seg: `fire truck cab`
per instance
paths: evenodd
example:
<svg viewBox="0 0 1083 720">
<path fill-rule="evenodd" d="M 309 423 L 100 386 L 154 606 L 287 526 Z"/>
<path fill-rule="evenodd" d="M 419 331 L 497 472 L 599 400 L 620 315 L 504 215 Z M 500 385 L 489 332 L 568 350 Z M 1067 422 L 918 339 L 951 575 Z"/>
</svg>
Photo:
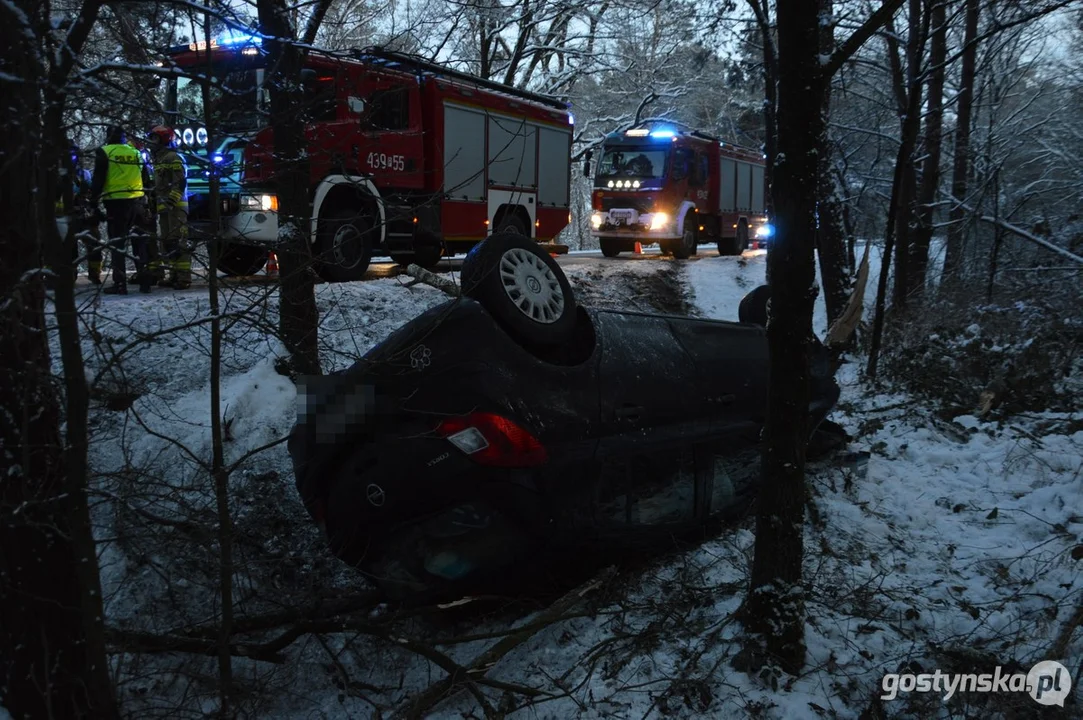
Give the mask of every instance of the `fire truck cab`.
<svg viewBox="0 0 1083 720">
<path fill-rule="evenodd" d="M 663 252 L 683 260 L 696 253 L 700 242 L 715 242 L 719 255 L 735 255 L 750 247 L 750 238 L 767 239 L 772 233 L 765 207 L 765 166 L 763 153 L 739 147 L 702 133 L 655 125 L 636 127 L 606 136 L 593 181 L 591 231 L 607 258 L 632 249 L 637 241 L 646 244 L 659 243 Z M 584 171 L 589 177 L 591 156 L 587 156 Z"/>
<path fill-rule="evenodd" d="M 549 97 L 512 88 L 403 54 L 376 48 L 346 52 L 308 51 L 301 77 L 309 170 L 309 211 L 301 229 L 312 244 L 318 274 L 332 282 L 361 279 L 374 255 L 389 254 L 395 262 L 432 267 L 444 256 L 466 251 L 495 231 L 516 232 L 540 241 L 552 241 L 569 222 L 570 161 L 573 118 L 566 103 Z M 229 133 L 229 148 L 240 156 L 239 186 L 223 198 L 224 225 L 218 232 L 232 247 L 252 247 L 264 255 L 279 242 L 274 142 L 264 81 L 266 54 L 258 37 L 211 46 L 211 63 L 225 90 L 220 105 L 233 111 L 234 123 L 221 129 Z M 207 65 L 207 48 L 194 45 L 172 55 L 172 63 L 197 73 Z M 203 139 L 207 147 L 219 147 L 226 138 Z"/>
</svg>

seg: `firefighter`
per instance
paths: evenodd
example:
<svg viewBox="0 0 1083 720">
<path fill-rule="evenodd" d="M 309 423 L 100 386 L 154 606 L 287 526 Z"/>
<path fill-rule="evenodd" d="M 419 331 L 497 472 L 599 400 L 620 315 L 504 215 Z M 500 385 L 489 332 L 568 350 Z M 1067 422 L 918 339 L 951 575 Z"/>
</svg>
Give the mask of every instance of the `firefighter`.
<svg viewBox="0 0 1083 720">
<path fill-rule="evenodd" d="M 158 282 L 159 286 L 185 290 L 191 283 L 191 255 L 188 237 L 187 169 L 183 160 L 174 148 L 174 130 L 165 126 L 155 126 L 148 137 L 148 145 L 152 154 L 154 181 L 154 197 L 157 208 L 163 253 L 163 267 L 169 271 L 169 275 Z"/>
<path fill-rule="evenodd" d="M 112 285 L 103 289 L 103 293 L 127 295 L 126 259 L 125 250 L 130 236 L 140 290 L 143 294 L 151 292 L 152 284 L 148 264 L 148 246 L 145 238 L 132 232 L 133 226 L 141 214 L 148 213 L 144 188 L 145 169 L 140 152 L 128 143 L 125 130 L 117 125 L 108 128 L 106 144 L 97 150 L 89 197 L 93 206 L 101 202 L 105 209 L 108 236 L 111 249 Z"/>
</svg>

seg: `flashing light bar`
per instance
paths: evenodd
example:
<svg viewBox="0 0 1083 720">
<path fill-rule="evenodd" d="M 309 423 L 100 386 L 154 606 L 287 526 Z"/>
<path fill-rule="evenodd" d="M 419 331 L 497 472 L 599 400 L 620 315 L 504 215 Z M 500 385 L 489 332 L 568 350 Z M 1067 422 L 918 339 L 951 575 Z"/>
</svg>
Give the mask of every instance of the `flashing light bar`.
<svg viewBox="0 0 1083 720">
<path fill-rule="evenodd" d="M 237 33 L 230 31 L 225 33 L 217 38 L 211 40 L 210 45 L 211 48 L 224 47 L 251 43 L 258 45 L 262 44 L 262 38 L 246 33 Z M 190 51 L 199 51 L 208 49 L 206 40 L 201 40 L 193 43 L 189 43 L 188 47 Z"/>
<path fill-rule="evenodd" d="M 650 137 L 655 138 L 674 138 L 676 134 L 673 130 L 658 130 L 650 133 Z"/>
<path fill-rule="evenodd" d="M 631 137 L 641 137 L 649 135 L 649 130 L 645 128 L 638 128 L 626 131 L 625 135 Z"/>
</svg>

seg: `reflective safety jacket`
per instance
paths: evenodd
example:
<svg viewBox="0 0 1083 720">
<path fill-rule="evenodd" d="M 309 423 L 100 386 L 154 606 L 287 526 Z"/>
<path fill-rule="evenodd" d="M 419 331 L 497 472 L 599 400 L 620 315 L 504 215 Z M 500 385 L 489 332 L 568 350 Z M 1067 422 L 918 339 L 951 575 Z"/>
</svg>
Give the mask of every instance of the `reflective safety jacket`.
<svg viewBox="0 0 1083 720">
<path fill-rule="evenodd" d="M 187 207 L 187 168 L 182 158 L 173 148 L 163 148 L 156 153 L 153 160 L 154 192 L 158 211 L 163 212 L 175 207 Z"/>
<path fill-rule="evenodd" d="M 101 148 L 108 160 L 108 167 L 100 198 L 102 200 L 111 200 L 137 198 L 144 196 L 143 179 L 143 161 L 139 151 L 130 145 L 108 144 Z"/>
</svg>

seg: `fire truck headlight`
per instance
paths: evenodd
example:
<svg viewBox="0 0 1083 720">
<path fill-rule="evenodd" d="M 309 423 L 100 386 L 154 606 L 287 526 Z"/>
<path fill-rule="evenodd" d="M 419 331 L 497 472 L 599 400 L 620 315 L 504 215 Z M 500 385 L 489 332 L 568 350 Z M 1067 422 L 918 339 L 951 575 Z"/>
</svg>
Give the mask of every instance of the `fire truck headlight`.
<svg viewBox="0 0 1083 720">
<path fill-rule="evenodd" d="M 268 211 L 277 212 L 278 208 L 277 195 L 260 195 L 260 208 L 264 211 Z"/>
<path fill-rule="evenodd" d="M 657 212 L 652 215 L 650 228 L 652 231 L 663 230 L 669 223 L 669 217 L 667 213 L 661 212 Z"/>
<path fill-rule="evenodd" d="M 202 146 L 207 144 L 208 140 L 208 133 L 206 127 L 201 127 L 196 130 L 195 134 L 195 138 L 197 143 Z"/>
<path fill-rule="evenodd" d="M 758 238 L 768 238 L 772 237 L 774 233 L 774 227 L 770 224 L 765 224 L 758 227 L 755 232 L 755 236 Z"/>
<path fill-rule="evenodd" d="M 592 228 L 596 230 L 601 227 L 603 221 L 603 217 L 601 213 L 593 213 L 591 217 L 591 222 Z"/>
<path fill-rule="evenodd" d="M 194 143 L 195 137 L 194 131 L 190 128 L 183 129 L 183 141 L 185 145 L 191 145 Z"/>
<path fill-rule="evenodd" d="M 616 185 L 615 184 L 613 180 L 609 180 L 607 184 L 607 187 L 612 188 Z"/>
<path fill-rule="evenodd" d="M 639 180 L 635 180 L 632 184 L 633 188 L 639 188 L 641 184 Z"/>
</svg>

